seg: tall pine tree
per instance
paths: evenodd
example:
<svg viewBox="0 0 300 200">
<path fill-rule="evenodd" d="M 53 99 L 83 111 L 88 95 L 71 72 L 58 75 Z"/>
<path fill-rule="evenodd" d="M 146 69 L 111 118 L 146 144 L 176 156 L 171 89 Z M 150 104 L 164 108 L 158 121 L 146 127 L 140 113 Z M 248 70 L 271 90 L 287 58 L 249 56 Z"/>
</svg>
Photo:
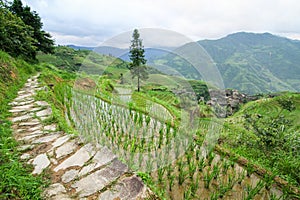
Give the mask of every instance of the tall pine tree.
<svg viewBox="0 0 300 200">
<path fill-rule="evenodd" d="M 134 78 L 137 77 L 137 81 L 138 93 L 140 90 L 140 81 L 148 79 L 148 74 L 146 66 L 146 61 L 144 53 L 144 48 L 142 44 L 142 39 L 140 39 L 140 35 L 137 29 L 134 29 L 134 31 L 132 37 L 129 55 L 131 61 L 133 61 L 129 64 L 129 68 L 133 79 Z"/>
</svg>

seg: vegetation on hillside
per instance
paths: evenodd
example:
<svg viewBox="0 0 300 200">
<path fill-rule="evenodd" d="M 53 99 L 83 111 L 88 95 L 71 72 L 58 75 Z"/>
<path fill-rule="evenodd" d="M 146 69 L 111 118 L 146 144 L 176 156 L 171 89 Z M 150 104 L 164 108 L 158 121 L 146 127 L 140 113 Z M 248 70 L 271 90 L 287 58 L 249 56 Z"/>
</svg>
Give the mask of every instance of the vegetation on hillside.
<svg viewBox="0 0 300 200">
<path fill-rule="evenodd" d="M 52 53 L 53 51 L 54 42 L 51 38 L 50 34 L 41 29 L 43 25 L 39 16 L 35 11 L 31 11 L 31 7 L 23 5 L 21 0 L 14 0 L 13 2 L 9 3 L 0 2 L 0 50 L 4 51 L 15 57 L 19 56 L 26 60 L 35 60 L 37 51 L 42 51 L 46 53 Z"/>
<path fill-rule="evenodd" d="M 277 36 L 267 33 L 262 34 L 248 33 L 241 32 L 232 34 L 226 37 L 216 40 L 203 40 L 198 42 L 207 52 L 218 69 L 223 79 L 225 88 L 232 88 L 248 94 L 269 93 L 281 91 L 300 91 L 300 69 L 299 65 L 300 59 L 300 42 Z M 178 72 L 188 79 L 195 79 L 199 80 L 203 79 L 202 75 L 189 63 L 179 56 L 171 53 L 158 56 L 147 62 L 170 67 L 170 74 Z"/>
</svg>

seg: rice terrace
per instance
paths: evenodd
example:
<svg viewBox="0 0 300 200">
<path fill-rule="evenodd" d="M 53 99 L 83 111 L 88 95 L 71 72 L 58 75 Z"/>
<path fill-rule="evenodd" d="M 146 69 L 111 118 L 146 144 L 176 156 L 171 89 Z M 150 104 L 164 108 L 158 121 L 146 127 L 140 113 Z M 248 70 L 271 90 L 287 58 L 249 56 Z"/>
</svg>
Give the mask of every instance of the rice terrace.
<svg viewBox="0 0 300 200">
<path fill-rule="evenodd" d="M 268 12 L 257 12 L 257 8 L 264 10 L 266 2 L 256 1 L 233 2 L 210 1 L 162 2 L 110 1 L 62 1 L 0 0 L 0 193 L 0 199 L 92 199 L 111 200 L 151 199 L 184 200 L 194 199 L 207 200 L 292 200 L 300 199 L 300 38 L 296 28 L 298 23 L 292 18 L 299 7 L 293 0 L 285 2 L 274 1 Z M 288 10 L 287 15 L 276 22 L 272 20 L 281 8 Z M 156 13 L 149 12 L 155 8 Z"/>
</svg>

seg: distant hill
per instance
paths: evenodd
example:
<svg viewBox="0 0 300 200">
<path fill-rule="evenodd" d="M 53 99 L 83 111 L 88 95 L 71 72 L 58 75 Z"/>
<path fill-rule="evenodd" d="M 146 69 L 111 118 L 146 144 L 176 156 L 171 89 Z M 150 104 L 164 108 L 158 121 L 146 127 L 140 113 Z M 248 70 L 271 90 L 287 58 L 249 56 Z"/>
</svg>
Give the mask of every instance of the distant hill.
<svg viewBox="0 0 300 200">
<path fill-rule="evenodd" d="M 250 94 L 276 92 L 281 91 L 300 91 L 300 41 L 277 36 L 267 33 L 260 34 L 256 33 L 238 32 L 217 40 L 202 40 L 198 42 L 207 52 L 213 60 L 221 74 L 226 88 L 232 88 Z M 166 74 L 173 75 L 181 75 L 189 79 L 203 79 L 196 69 L 189 63 L 185 59 L 178 56 L 165 50 L 152 48 L 145 48 L 145 56 L 147 60 L 147 64 Z M 93 50 L 99 53 L 116 57 L 129 62 L 128 49 L 121 49 L 113 47 L 97 47 Z M 78 47 L 70 45 L 69 46 L 76 49 L 91 49 L 91 47 Z"/>
<path fill-rule="evenodd" d="M 267 33 L 260 34 L 240 32 L 240 33 L 231 34 L 224 38 L 217 40 L 204 40 L 199 42 L 210 55 L 213 59 L 221 73 L 226 87 L 229 88 L 235 88 L 248 93 L 261 93 L 288 90 L 293 90 L 300 91 L 300 41 L 280 37 Z"/>
</svg>

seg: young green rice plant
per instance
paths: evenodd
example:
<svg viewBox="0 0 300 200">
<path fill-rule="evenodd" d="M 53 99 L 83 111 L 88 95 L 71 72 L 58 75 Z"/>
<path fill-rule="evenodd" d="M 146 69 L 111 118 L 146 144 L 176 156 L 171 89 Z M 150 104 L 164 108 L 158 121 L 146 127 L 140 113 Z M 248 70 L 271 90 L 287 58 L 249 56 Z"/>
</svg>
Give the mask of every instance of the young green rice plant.
<svg viewBox="0 0 300 200">
<path fill-rule="evenodd" d="M 195 181 L 192 181 L 191 186 L 190 184 L 192 196 L 193 197 L 197 196 L 196 195 L 196 193 L 199 187 L 199 178 L 198 175 Z"/>
<path fill-rule="evenodd" d="M 203 178 L 204 182 L 204 186 L 206 189 L 210 189 L 209 188 L 210 183 L 213 178 L 213 173 L 210 172 L 210 168 L 208 168 L 204 174 L 204 180 Z"/>
<path fill-rule="evenodd" d="M 186 188 L 183 195 L 183 199 L 188 200 L 192 199 L 192 196 L 191 187 L 187 187 L 189 188 Z"/>
<path fill-rule="evenodd" d="M 237 183 L 239 184 L 243 183 L 242 182 L 245 178 L 245 174 L 246 174 L 244 170 L 238 174 Z"/>
<path fill-rule="evenodd" d="M 152 155 L 151 157 L 150 153 L 148 153 L 148 158 L 146 162 L 146 167 L 147 171 L 151 172 L 153 168 L 153 164 Z"/>
<path fill-rule="evenodd" d="M 194 162 L 192 160 L 189 164 L 188 162 L 189 176 L 189 177 L 192 181 L 195 171 L 196 173 L 196 166 Z"/>
<path fill-rule="evenodd" d="M 191 161 L 193 156 L 193 155 L 191 151 L 187 150 L 186 153 L 186 157 L 188 165 L 190 162 L 193 162 Z"/>
<path fill-rule="evenodd" d="M 215 156 L 214 152 L 212 151 L 210 151 L 208 155 L 208 165 L 210 166 Z"/>
<path fill-rule="evenodd" d="M 178 178 L 178 183 L 179 185 L 183 185 L 184 182 L 186 178 L 187 172 L 182 169 L 182 170 L 179 171 Z"/>
<path fill-rule="evenodd" d="M 217 180 L 216 179 L 218 178 L 220 170 L 218 164 L 217 163 L 213 165 L 213 169 L 212 174 L 213 179 Z"/>
<path fill-rule="evenodd" d="M 158 168 L 157 172 L 158 178 L 158 182 L 161 183 L 163 182 L 164 172 L 165 174 L 165 168 L 161 167 L 159 168 Z"/>
<path fill-rule="evenodd" d="M 169 188 L 169 191 L 172 191 L 172 188 L 174 184 L 175 176 L 173 175 L 169 176 L 168 175 L 168 180 L 169 180 L 168 184 Z"/>
<path fill-rule="evenodd" d="M 229 173 L 228 176 L 227 187 L 228 189 L 232 189 L 236 182 L 235 175 L 236 174 Z"/>
<path fill-rule="evenodd" d="M 249 161 L 246 166 L 247 170 L 247 177 L 250 177 L 251 175 L 254 171 L 255 170 L 253 164 L 252 165 Z"/>
<path fill-rule="evenodd" d="M 229 162 L 225 160 L 222 165 L 222 174 L 226 174 L 230 166 L 230 163 Z"/>
<path fill-rule="evenodd" d="M 200 157 L 202 158 L 198 161 L 198 171 L 201 172 L 202 172 L 204 168 L 206 165 L 204 157 Z"/>
<path fill-rule="evenodd" d="M 159 131 L 159 140 L 158 147 L 160 150 L 162 143 L 163 145 L 163 142 L 164 130 L 162 127 Z"/>
<path fill-rule="evenodd" d="M 201 156 L 201 150 L 198 148 L 197 148 L 195 153 L 195 157 L 198 162 Z"/>
<path fill-rule="evenodd" d="M 211 193 L 210 198 L 210 200 L 218 200 L 220 195 L 219 196 L 219 192 L 218 191 L 214 191 L 216 192 Z"/>
<path fill-rule="evenodd" d="M 145 120 L 147 127 L 148 127 L 151 120 L 150 116 L 148 115 L 147 114 Z"/>
<path fill-rule="evenodd" d="M 256 185 L 254 188 L 248 185 L 249 186 L 246 186 L 247 197 L 244 198 L 244 200 L 250 200 L 254 199 L 254 198 L 261 190 L 264 186 L 264 184 L 262 180 L 260 180 Z"/>
<path fill-rule="evenodd" d="M 265 182 L 265 186 L 266 190 L 270 190 L 272 185 L 274 181 L 274 179 L 276 175 L 276 173 L 271 174 L 267 173 L 266 172 L 263 178 L 264 182 Z"/>
</svg>

